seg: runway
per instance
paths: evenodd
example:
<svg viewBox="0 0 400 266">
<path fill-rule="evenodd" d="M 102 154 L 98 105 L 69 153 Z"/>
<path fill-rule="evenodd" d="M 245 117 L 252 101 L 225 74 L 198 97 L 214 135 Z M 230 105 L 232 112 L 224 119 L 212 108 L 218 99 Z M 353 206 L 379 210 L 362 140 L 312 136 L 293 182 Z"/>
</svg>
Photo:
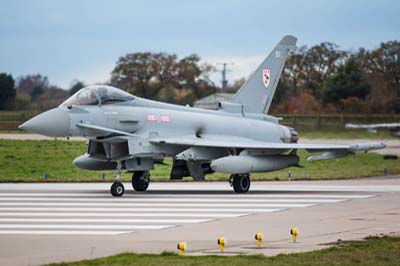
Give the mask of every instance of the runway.
<svg viewBox="0 0 400 266">
<path fill-rule="evenodd" d="M 188 242 L 188 254 L 213 254 L 217 252 L 216 238 L 223 235 L 229 240 L 225 254 L 235 254 L 260 252 L 270 255 L 282 252 L 294 252 L 318 248 L 322 248 L 321 244 L 335 241 L 339 238 L 346 239 L 360 238 L 375 233 L 400 232 L 400 208 L 399 201 L 400 183 L 396 177 L 375 179 L 317 182 L 253 182 L 251 191 L 246 194 L 234 194 L 227 183 L 214 182 L 200 183 L 152 183 L 146 193 L 134 193 L 129 184 L 124 184 L 127 191 L 123 198 L 112 198 L 109 193 L 109 183 L 81 184 L 0 184 L 0 265 L 33 265 L 66 260 L 74 260 L 109 255 L 125 251 L 150 252 L 175 251 L 176 243 L 183 240 Z M 255 250 L 254 234 L 259 231 L 263 232 L 266 238 L 265 248 Z M 298 244 L 290 243 L 289 229 L 293 226 L 298 226 L 300 232 Z"/>
<path fill-rule="evenodd" d="M 231 218 L 260 213 L 265 213 L 281 211 L 292 208 L 301 208 L 315 206 L 319 204 L 336 203 L 353 199 L 360 199 L 375 196 L 370 194 L 364 195 L 340 195 L 336 194 L 328 195 L 315 195 L 311 194 L 289 195 L 284 194 L 262 195 L 226 195 L 198 194 L 195 198 L 191 195 L 157 194 L 148 195 L 144 194 L 130 195 L 120 198 L 112 198 L 108 195 L 92 195 L 88 197 L 79 193 L 42 193 L 16 191 L 12 193 L 0 193 L 0 234 L 55 234 L 55 231 L 64 234 L 116 234 L 131 233 L 136 230 L 151 229 L 162 229 L 190 223 L 208 222 L 216 219 Z"/>
</svg>

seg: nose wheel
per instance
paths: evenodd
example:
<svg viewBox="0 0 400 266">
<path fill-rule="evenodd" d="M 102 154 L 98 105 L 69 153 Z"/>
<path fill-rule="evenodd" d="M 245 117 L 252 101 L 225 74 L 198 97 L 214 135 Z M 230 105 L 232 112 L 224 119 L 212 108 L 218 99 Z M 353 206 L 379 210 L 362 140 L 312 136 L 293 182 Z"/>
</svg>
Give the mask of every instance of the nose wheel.
<svg viewBox="0 0 400 266">
<path fill-rule="evenodd" d="M 250 187 L 250 175 L 248 174 L 232 174 L 229 181 L 231 185 L 236 193 L 247 193 Z"/>
<path fill-rule="evenodd" d="M 125 190 L 123 185 L 120 181 L 121 172 L 122 168 L 122 164 L 121 161 L 118 161 L 117 164 L 117 168 L 115 172 L 115 180 L 111 187 L 110 191 L 113 197 L 121 197 L 124 193 Z"/>
<path fill-rule="evenodd" d="M 118 181 L 116 181 L 112 184 L 111 188 L 111 192 L 112 196 L 117 197 L 121 197 L 124 193 L 124 187 L 122 183 Z"/>
</svg>

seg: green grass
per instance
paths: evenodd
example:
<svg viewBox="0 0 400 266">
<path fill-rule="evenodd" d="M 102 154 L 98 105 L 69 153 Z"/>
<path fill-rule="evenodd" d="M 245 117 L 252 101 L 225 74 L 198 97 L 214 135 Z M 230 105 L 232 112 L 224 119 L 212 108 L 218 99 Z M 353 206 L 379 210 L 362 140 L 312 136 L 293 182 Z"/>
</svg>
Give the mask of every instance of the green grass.
<svg viewBox="0 0 400 266">
<path fill-rule="evenodd" d="M 349 244 L 343 244 L 323 250 L 293 254 L 284 254 L 271 257 L 266 257 L 262 255 L 215 256 L 187 256 L 181 257 L 173 253 L 151 254 L 143 254 L 125 253 L 113 256 L 91 260 L 85 260 L 77 262 L 53 264 L 48 264 L 54 266 L 97 266 L 104 265 L 113 266 L 140 265 L 157 266 L 161 265 L 165 266 L 172 265 L 176 266 L 195 265 L 199 266 L 206 265 L 228 265 L 232 266 L 239 265 L 248 265 L 289 266 L 293 265 L 300 266 L 318 266 L 322 265 L 343 266 L 357 265 L 370 266 L 380 265 L 381 266 L 395 266 L 400 265 L 400 238 L 396 237 L 385 237 L 379 238 L 375 237 L 371 237 L 363 241 L 356 242 Z"/>
<path fill-rule="evenodd" d="M 342 130 L 338 131 L 299 131 L 299 135 L 300 139 L 303 138 L 316 139 L 314 138 L 329 139 L 396 139 L 396 137 L 391 134 L 388 130 L 381 130 L 376 133 L 371 133 L 365 130 Z"/>
<path fill-rule="evenodd" d="M 84 142 L 72 141 L 64 141 L 44 140 L 40 141 L 22 140 L 0 140 L 0 182 L 44 182 L 43 174 L 48 173 L 50 182 L 89 182 L 102 181 L 101 177 L 102 171 L 87 171 L 79 169 L 72 164 L 72 160 L 86 151 L 86 145 Z M 252 174 L 252 180 L 287 180 L 289 170 L 292 174 L 292 179 L 310 180 L 325 179 L 336 179 L 374 176 L 383 175 L 383 169 L 386 167 L 391 175 L 400 173 L 400 165 L 398 160 L 384 160 L 382 156 L 372 153 L 366 154 L 362 153 L 355 156 L 325 161 L 307 162 L 306 159 L 309 154 L 305 151 L 298 151 L 301 158 L 301 164 L 306 168 L 293 168 L 267 173 Z M 170 167 L 172 163 L 171 159 L 164 160 L 167 165 L 156 165 L 155 170 L 151 174 L 152 181 L 165 181 L 169 180 Z M 229 175 L 219 173 L 215 173 L 206 177 L 209 181 L 217 181 L 228 180 Z M 124 173 L 121 180 L 130 181 L 130 173 Z M 105 171 L 108 180 L 112 180 L 113 171 Z M 191 181 L 192 179 L 188 177 L 183 181 Z"/>
</svg>

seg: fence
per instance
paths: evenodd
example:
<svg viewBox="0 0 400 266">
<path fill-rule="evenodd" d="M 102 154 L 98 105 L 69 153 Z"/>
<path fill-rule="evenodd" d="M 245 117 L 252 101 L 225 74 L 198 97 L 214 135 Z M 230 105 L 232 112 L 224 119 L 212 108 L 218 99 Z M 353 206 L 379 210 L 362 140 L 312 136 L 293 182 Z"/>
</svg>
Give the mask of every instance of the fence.
<svg viewBox="0 0 400 266">
<path fill-rule="evenodd" d="M 330 131 L 340 130 L 344 129 L 346 123 L 374 124 L 375 123 L 391 123 L 400 121 L 400 114 L 390 115 L 386 115 L 378 114 L 380 115 L 340 114 L 331 114 L 327 115 L 323 114 L 315 115 L 300 115 L 284 114 L 280 115 L 278 114 L 274 116 L 282 118 L 281 124 L 289 126 L 298 129 L 296 130 L 309 131 L 313 130 Z"/>
<path fill-rule="evenodd" d="M 41 112 L 37 111 L 0 111 L 0 130 L 3 131 L 15 131 L 19 130 L 18 127 L 21 124 L 39 113 Z"/>
</svg>

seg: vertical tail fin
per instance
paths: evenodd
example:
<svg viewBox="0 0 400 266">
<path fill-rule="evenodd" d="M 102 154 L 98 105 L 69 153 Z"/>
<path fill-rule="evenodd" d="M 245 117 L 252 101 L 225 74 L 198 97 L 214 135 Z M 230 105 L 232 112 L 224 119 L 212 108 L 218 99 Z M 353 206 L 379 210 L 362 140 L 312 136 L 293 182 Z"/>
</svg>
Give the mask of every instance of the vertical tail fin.
<svg viewBox="0 0 400 266">
<path fill-rule="evenodd" d="M 285 63 L 287 57 L 290 50 L 296 47 L 297 38 L 290 35 L 288 35 L 283 37 L 283 38 L 256 70 L 250 78 L 233 97 L 232 102 L 244 105 L 242 110 L 246 113 L 266 113 L 269 109 Z"/>
</svg>

